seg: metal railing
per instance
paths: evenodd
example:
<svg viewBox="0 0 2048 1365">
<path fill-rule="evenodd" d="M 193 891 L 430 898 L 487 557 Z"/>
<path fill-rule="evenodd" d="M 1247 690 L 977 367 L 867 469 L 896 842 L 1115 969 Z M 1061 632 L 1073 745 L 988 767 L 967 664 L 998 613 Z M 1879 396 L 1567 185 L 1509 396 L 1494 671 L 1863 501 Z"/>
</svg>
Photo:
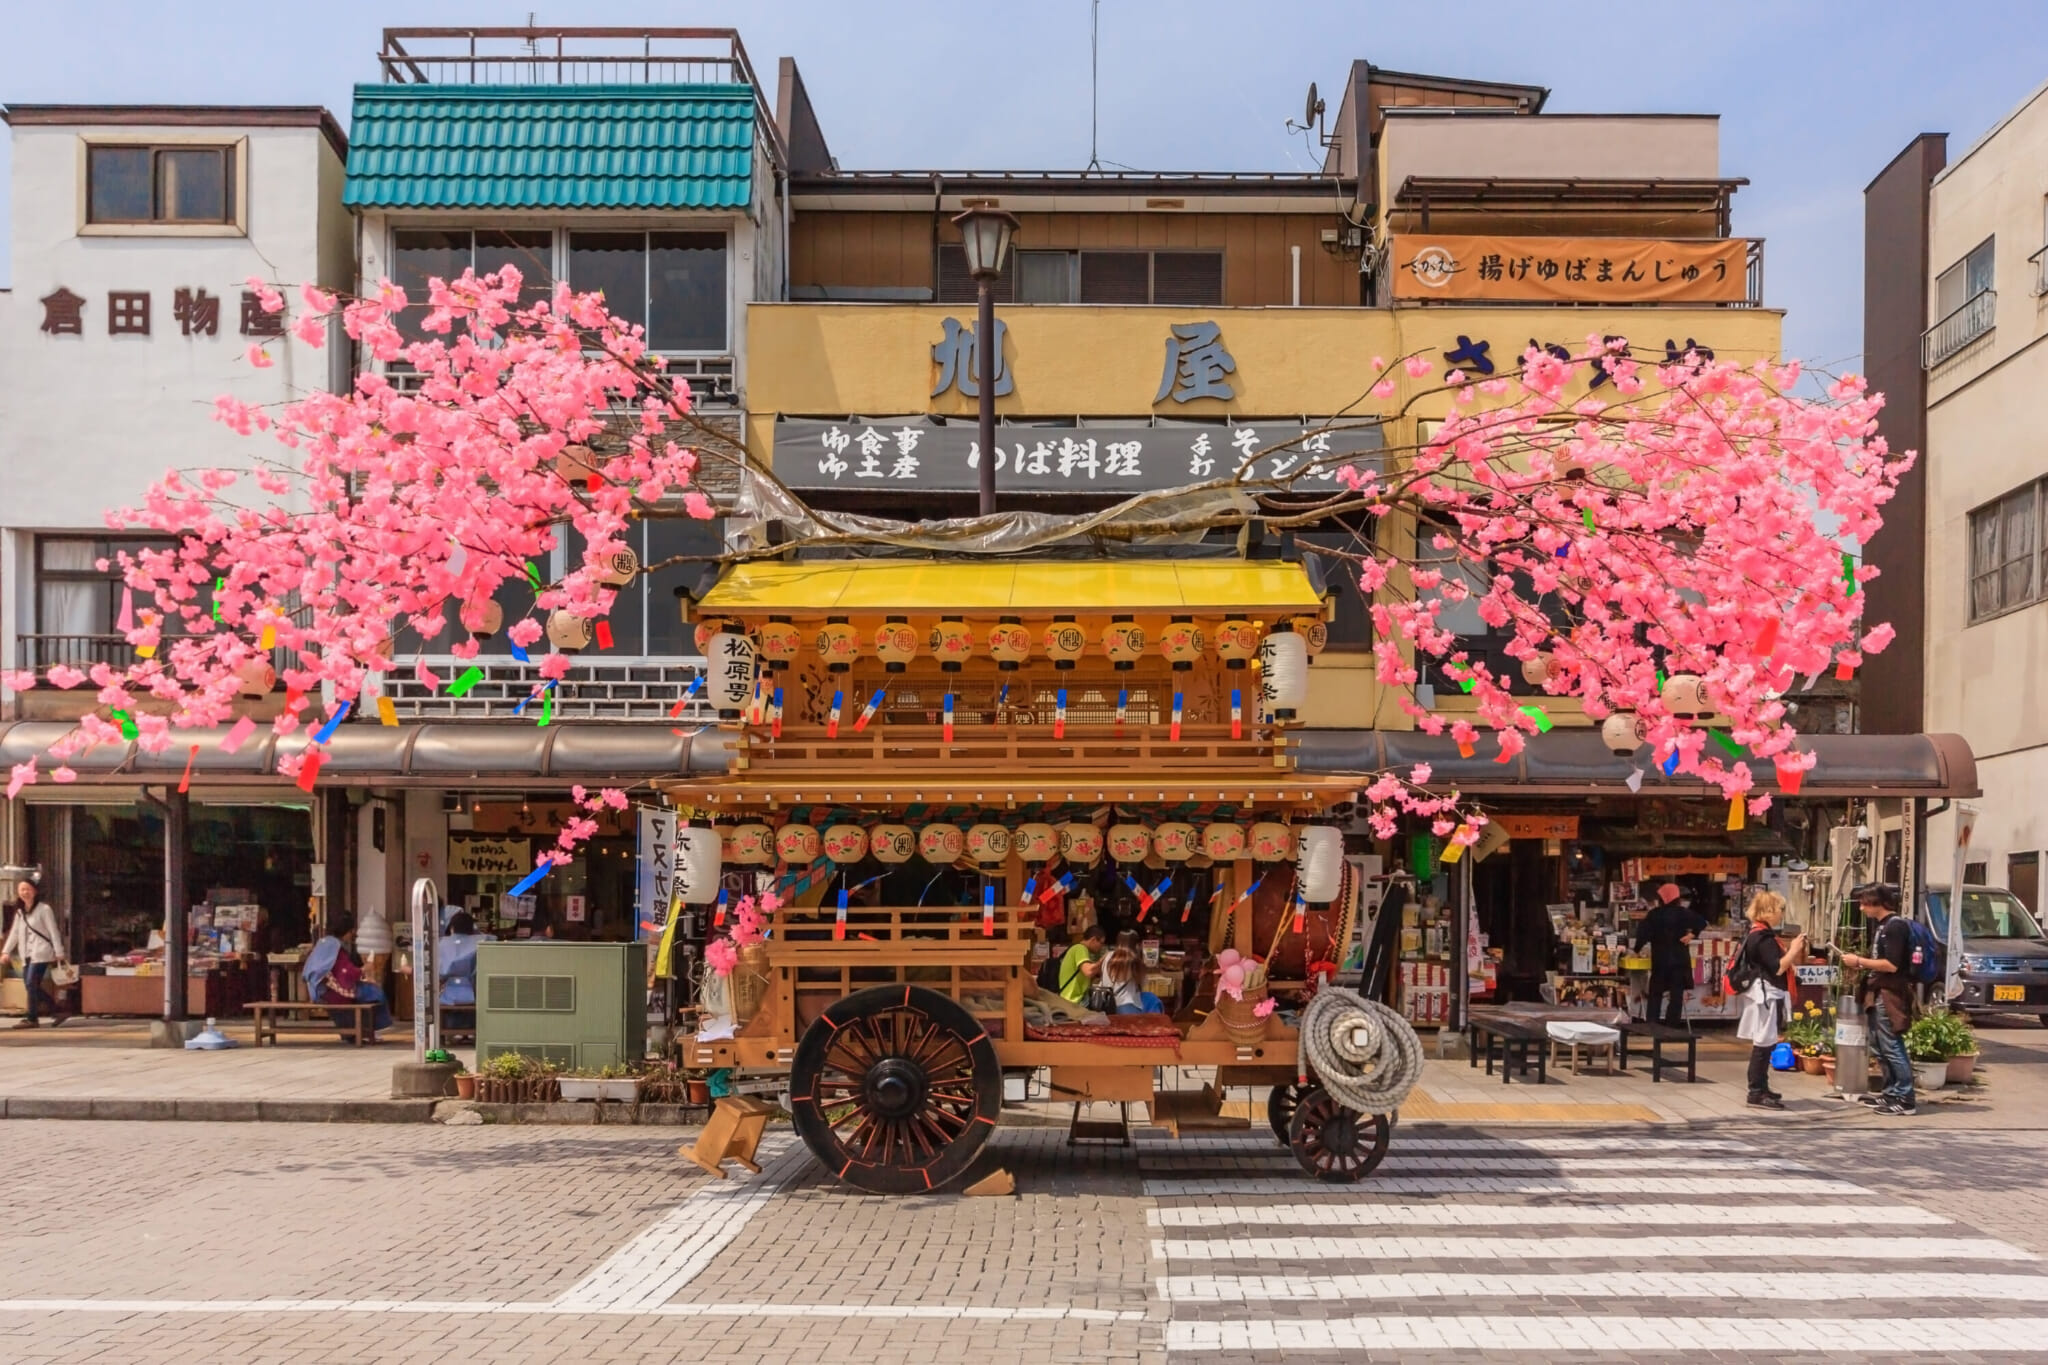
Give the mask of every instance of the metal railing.
<svg viewBox="0 0 2048 1365">
<path fill-rule="evenodd" d="M 1923 334 L 1921 341 L 1921 358 L 1923 370 L 1930 370 L 1992 330 L 1995 324 L 1996 290 L 1984 289 L 1948 314 Z"/>
<path fill-rule="evenodd" d="M 2027 259 L 2035 268 L 2035 278 L 2032 292 L 2035 297 L 2048 296 L 2048 245 L 2044 245 Z"/>
<path fill-rule="evenodd" d="M 717 715 L 701 693 L 687 695 L 706 667 L 702 659 L 650 659 L 578 663 L 553 688 L 553 705 L 546 707 L 541 689 L 545 682 L 536 663 L 435 658 L 426 662 L 443 679 L 440 689 L 425 686 L 409 671 L 386 677 L 382 687 L 399 718 L 414 720 L 518 720 L 537 724 L 544 714 L 557 721 L 570 719 L 688 726 L 712 723 Z M 450 696 L 446 685 L 474 664 L 484 675 L 459 697 Z"/>
<path fill-rule="evenodd" d="M 40 672 L 58 664 L 84 670 L 103 663 L 117 669 L 126 668 L 137 660 L 134 649 L 122 634 L 25 634 L 18 637 L 19 668 Z"/>
</svg>

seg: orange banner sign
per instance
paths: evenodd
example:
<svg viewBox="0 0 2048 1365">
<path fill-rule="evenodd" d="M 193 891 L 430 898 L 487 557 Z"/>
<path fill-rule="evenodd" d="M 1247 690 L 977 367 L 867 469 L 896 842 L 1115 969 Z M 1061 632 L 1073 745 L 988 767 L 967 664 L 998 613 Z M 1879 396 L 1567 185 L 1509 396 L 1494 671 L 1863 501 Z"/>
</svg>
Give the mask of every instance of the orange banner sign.
<svg viewBox="0 0 2048 1365">
<path fill-rule="evenodd" d="M 1747 299 L 1747 239 L 1679 240 L 1619 238 L 1561 238 L 1442 235 L 1426 234 L 1395 235 L 1391 252 L 1395 298 L 1405 300 L 1592 302 L 1739 302 Z"/>
<path fill-rule="evenodd" d="M 1502 814 L 1491 817 L 1513 839 L 1551 839 L 1574 840 L 1578 838 L 1579 818 L 1574 815 Z"/>
</svg>

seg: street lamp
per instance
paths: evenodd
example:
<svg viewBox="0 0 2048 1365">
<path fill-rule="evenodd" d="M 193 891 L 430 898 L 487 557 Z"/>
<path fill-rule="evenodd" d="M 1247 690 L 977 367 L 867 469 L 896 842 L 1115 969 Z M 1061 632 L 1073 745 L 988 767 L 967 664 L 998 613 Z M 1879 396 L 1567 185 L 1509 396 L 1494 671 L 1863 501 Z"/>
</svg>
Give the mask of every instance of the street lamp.
<svg viewBox="0 0 2048 1365">
<path fill-rule="evenodd" d="M 976 335 L 980 465 L 979 470 L 979 514 L 985 516 L 995 512 L 995 379 L 998 344 L 994 329 L 993 285 L 1002 273 L 1018 220 L 1012 214 L 987 205 L 968 208 L 953 219 L 961 234 L 968 270 L 978 287 L 978 317 Z"/>
</svg>

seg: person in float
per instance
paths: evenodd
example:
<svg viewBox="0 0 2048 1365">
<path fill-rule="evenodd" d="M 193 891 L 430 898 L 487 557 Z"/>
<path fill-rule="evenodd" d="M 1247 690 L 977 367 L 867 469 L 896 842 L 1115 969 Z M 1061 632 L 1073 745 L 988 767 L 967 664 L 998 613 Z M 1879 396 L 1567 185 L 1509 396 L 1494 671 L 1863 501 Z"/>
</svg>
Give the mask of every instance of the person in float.
<svg viewBox="0 0 2048 1365">
<path fill-rule="evenodd" d="M 1059 976 L 1059 995 L 1076 1004 L 1083 1002 L 1102 970 L 1102 959 L 1108 939 L 1107 929 L 1097 922 L 1091 925 L 1080 942 L 1071 946 L 1062 959 Z"/>
</svg>

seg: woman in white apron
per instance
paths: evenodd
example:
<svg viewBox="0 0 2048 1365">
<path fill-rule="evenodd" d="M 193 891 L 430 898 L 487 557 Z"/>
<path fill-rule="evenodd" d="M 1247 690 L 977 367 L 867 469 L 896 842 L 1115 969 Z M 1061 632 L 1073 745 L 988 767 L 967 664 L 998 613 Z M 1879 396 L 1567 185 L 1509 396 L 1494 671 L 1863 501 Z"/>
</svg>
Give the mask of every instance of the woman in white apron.
<svg viewBox="0 0 2048 1365">
<path fill-rule="evenodd" d="M 1784 917 L 1784 897 L 1765 889 L 1753 895 L 1748 910 L 1750 929 L 1740 949 L 1740 959 L 1752 979 L 1743 995 L 1744 1004 L 1736 1035 L 1753 1043 L 1748 1070 L 1748 1105 L 1762 1108 L 1783 1109 L 1782 1096 L 1769 1088 L 1770 1056 L 1779 1040 L 1789 998 L 1781 982 L 1805 957 L 1807 942 L 1804 932 L 1782 947 L 1776 932 Z"/>
</svg>

